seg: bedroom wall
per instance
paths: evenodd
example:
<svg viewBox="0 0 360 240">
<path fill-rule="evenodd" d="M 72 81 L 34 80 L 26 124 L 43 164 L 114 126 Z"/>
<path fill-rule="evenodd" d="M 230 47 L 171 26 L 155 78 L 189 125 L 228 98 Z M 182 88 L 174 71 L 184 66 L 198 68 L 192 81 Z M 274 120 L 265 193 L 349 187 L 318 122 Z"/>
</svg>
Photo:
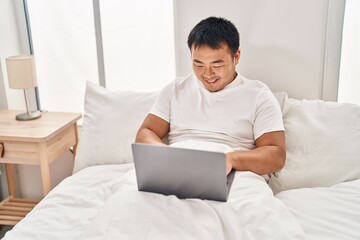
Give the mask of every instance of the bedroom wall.
<svg viewBox="0 0 360 240">
<path fill-rule="evenodd" d="M 337 93 L 337 83 L 339 67 L 341 40 L 342 18 L 345 1 L 327 0 L 320 1 L 306 0 L 289 1 L 285 0 L 264 1 L 260 0 L 229 0 L 225 1 L 209 0 L 178 0 L 175 5 L 176 17 L 177 51 L 178 77 L 191 72 L 191 61 L 186 41 L 189 32 L 196 23 L 209 16 L 220 16 L 231 20 L 237 27 L 240 33 L 240 39 L 241 56 L 238 71 L 246 77 L 263 81 L 274 91 L 286 91 L 290 96 L 295 98 L 320 99 L 336 101 Z M 326 50 L 326 45 L 331 45 Z"/>
</svg>

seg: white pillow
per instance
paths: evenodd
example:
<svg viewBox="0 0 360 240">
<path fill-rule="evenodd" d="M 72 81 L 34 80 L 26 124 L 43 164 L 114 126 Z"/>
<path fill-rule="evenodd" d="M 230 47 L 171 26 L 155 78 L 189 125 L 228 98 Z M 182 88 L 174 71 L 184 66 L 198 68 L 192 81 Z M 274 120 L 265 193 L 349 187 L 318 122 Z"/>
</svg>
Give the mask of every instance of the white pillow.
<svg viewBox="0 0 360 240">
<path fill-rule="evenodd" d="M 326 102 L 319 100 L 301 100 L 289 99 L 290 106 L 287 113 L 284 117 L 284 122 L 286 133 L 287 156 L 285 166 L 277 177 L 271 177 L 269 184 L 275 194 L 281 191 L 289 189 L 309 187 L 327 187 L 342 182 L 360 178 L 360 105 L 344 103 Z"/>
<path fill-rule="evenodd" d="M 84 115 L 84 119 L 79 140 L 73 171 L 74 173 L 88 166 L 107 164 L 118 164 L 132 162 L 133 160 L 131 149 L 131 145 L 135 140 L 136 133 L 156 99 L 158 92 L 134 92 L 124 91 L 112 92 L 91 82 L 87 82 L 86 87 Z"/>
<path fill-rule="evenodd" d="M 287 112 L 289 108 L 289 105 L 288 96 L 286 92 L 274 92 L 273 94 L 274 96 L 277 100 L 280 106 L 282 112 L 282 116 L 286 116 L 285 115 Z"/>
</svg>

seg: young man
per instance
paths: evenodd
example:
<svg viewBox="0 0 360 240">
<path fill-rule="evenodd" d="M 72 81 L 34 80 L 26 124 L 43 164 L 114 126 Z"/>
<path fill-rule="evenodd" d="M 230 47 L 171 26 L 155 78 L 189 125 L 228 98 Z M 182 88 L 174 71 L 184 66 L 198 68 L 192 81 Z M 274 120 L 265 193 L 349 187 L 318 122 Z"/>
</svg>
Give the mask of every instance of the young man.
<svg viewBox="0 0 360 240">
<path fill-rule="evenodd" d="M 284 165 L 286 152 L 285 145 L 284 129 L 280 107 L 278 103 L 266 85 L 258 81 L 247 79 L 237 73 L 236 68 L 240 58 L 239 39 L 239 34 L 235 26 L 229 21 L 222 18 L 210 17 L 198 23 L 188 35 L 188 45 L 191 53 L 194 75 L 176 80 L 165 87 L 137 133 L 136 142 L 156 144 L 164 144 L 162 140 L 166 135 L 170 144 L 188 140 L 192 140 L 213 143 L 224 144 L 230 147 L 234 151 L 226 152 L 227 162 L 227 174 L 233 169 L 243 171 L 251 171 L 261 175 L 279 171 Z"/>
</svg>

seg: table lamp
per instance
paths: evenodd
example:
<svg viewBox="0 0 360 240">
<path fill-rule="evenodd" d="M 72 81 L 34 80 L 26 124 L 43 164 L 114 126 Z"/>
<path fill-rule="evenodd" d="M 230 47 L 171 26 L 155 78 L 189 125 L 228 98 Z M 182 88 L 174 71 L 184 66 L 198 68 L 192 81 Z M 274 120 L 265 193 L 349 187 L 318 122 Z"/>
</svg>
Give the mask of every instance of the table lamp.
<svg viewBox="0 0 360 240">
<path fill-rule="evenodd" d="M 33 55 L 16 55 L 18 56 L 13 56 L 6 58 L 7 73 L 8 75 L 9 87 L 13 89 L 23 89 L 25 98 L 27 112 L 16 115 L 16 120 L 24 121 L 36 119 L 41 117 L 41 111 L 29 111 L 29 104 L 28 97 L 26 89 L 33 88 L 37 86 L 37 80 L 35 67 L 35 63 Z"/>
</svg>

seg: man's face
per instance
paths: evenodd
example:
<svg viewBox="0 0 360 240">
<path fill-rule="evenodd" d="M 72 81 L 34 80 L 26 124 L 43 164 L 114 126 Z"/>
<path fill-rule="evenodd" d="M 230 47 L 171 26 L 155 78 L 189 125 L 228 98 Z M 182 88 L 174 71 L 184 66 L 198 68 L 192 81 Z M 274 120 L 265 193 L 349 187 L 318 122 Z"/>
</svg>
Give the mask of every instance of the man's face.
<svg viewBox="0 0 360 240">
<path fill-rule="evenodd" d="M 222 44 L 219 49 L 213 49 L 205 45 L 195 48 L 192 45 L 191 52 L 194 73 L 197 77 L 203 84 L 208 91 L 213 92 L 219 91 L 221 90 L 235 79 L 237 74 L 236 71 L 236 66 L 238 63 L 240 56 L 240 49 L 232 56 L 229 48 L 226 44 Z"/>
</svg>

